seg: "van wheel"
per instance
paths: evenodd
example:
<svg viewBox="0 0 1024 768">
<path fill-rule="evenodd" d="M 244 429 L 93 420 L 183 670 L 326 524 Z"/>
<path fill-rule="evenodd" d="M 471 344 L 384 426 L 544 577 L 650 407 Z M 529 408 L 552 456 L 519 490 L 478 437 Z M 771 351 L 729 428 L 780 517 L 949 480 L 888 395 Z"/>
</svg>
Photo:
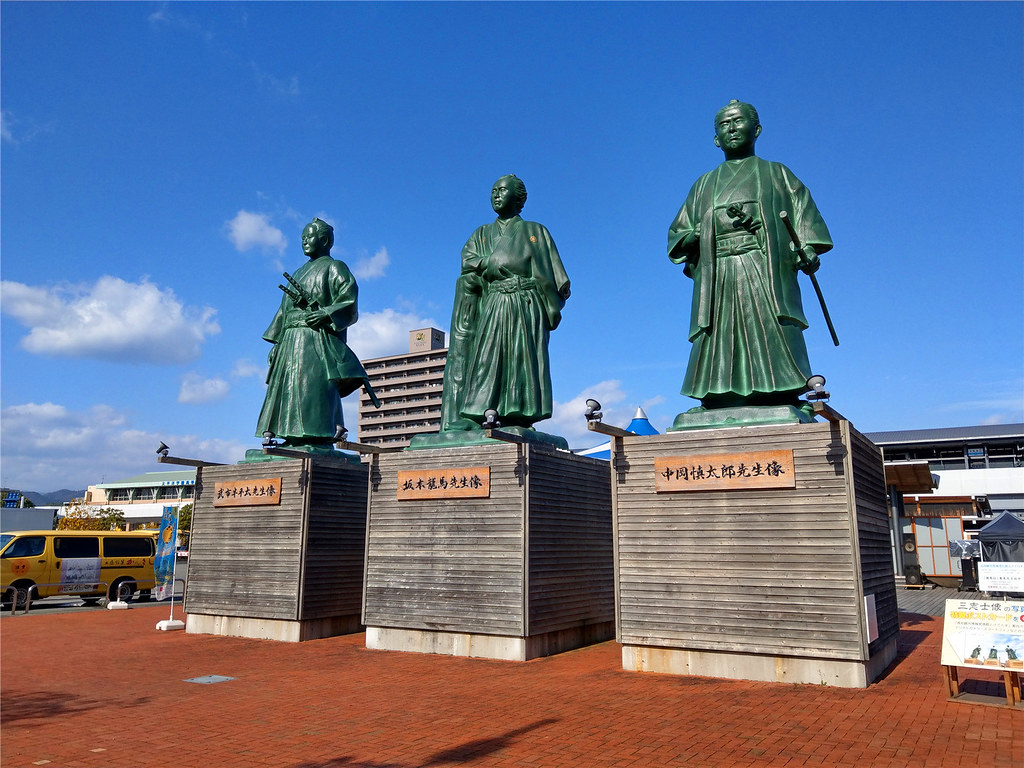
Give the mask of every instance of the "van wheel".
<svg viewBox="0 0 1024 768">
<path fill-rule="evenodd" d="M 120 600 L 124 602 L 131 602 L 136 590 L 136 581 L 127 578 L 118 580 L 113 584 L 110 593 L 115 601 Z"/>
</svg>

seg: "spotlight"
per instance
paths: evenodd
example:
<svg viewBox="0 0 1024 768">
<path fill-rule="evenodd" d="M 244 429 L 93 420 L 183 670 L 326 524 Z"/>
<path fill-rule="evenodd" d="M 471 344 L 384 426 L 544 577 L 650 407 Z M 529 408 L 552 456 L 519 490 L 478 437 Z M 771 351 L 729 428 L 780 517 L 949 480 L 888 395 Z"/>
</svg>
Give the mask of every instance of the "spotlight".
<svg viewBox="0 0 1024 768">
<path fill-rule="evenodd" d="M 158 448 L 156 450 L 157 454 L 162 457 L 167 457 L 169 454 L 169 447 L 165 443 L 161 441 Z"/>
<path fill-rule="evenodd" d="M 348 430 L 342 425 L 336 425 L 336 431 L 333 440 L 335 442 L 347 442 Z"/>
<path fill-rule="evenodd" d="M 828 400 L 831 394 L 824 389 L 825 381 L 825 377 L 820 375 L 813 375 L 808 378 L 806 383 L 809 390 L 807 397 L 808 401 L 821 400 Z"/>
<path fill-rule="evenodd" d="M 264 441 L 263 439 L 262 445 L 265 447 L 274 447 L 278 445 L 277 441 L 275 439 L 276 435 L 271 431 L 267 431 L 263 433 Z"/>
<path fill-rule="evenodd" d="M 498 428 L 501 426 L 497 419 L 498 419 L 498 412 L 494 409 L 487 409 L 484 413 L 484 421 L 482 425 L 483 429 L 493 429 Z"/>
<path fill-rule="evenodd" d="M 586 406 L 585 417 L 588 422 L 594 421 L 599 422 L 603 419 L 603 415 L 600 410 L 602 405 L 595 399 L 588 399 L 586 402 Z"/>
</svg>

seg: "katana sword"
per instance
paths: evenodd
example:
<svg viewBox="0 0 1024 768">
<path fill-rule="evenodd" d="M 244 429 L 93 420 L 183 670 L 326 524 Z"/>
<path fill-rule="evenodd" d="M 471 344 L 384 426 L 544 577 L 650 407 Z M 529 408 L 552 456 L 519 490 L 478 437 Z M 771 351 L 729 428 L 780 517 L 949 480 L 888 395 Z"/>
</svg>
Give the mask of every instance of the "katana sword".
<svg viewBox="0 0 1024 768">
<path fill-rule="evenodd" d="M 817 279 L 813 273 L 808 273 L 810 280 L 815 291 L 834 345 L 839 347 L 839 341 Z M 779 215 L 788 231 L 801 262 L 807 263 L 803 253 L 803 244 L 801 243 L 791 219 L 786 211 L 781 211 Z"/>
</svg>

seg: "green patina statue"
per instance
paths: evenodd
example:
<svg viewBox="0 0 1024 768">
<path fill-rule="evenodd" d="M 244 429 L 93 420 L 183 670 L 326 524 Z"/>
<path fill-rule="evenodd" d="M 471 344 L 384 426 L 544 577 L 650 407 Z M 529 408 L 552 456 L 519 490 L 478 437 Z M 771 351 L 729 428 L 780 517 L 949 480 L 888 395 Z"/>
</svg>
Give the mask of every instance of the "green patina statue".
<svg viewBox="0 0 1024 768">
<path fill-rule="evenodd" d="M 540 436 L 531 425 L 552 415 L 552 392 L 548 350 L 549 334 L 560 322 L 562 309 L 570 292 L 569 280 L 549 231 L 542 225 L 519 217 L 527 198 L 525 184 L 513 174 L 498 178 L 491 191 L 491 202 L 498 219 L 477 229 L 462 248 L 461 276 L 457 279 L 442 397 L 442 429 L 440 435 L 422 435 L 414 438 L 411 448 L 478 442 L 476 436 L 460 434 L 482 429 L 487 410 L 494 410 L 502 427 L 533 438 Z M 563 447 L 565 440 L 547 435 L 552 441 Z"/>
<path fill-rule="evenodd" d="M 357 283 L 345 263 L 329 256 L 334 240 L 333 227 L 315 217 L 302 231 L 302 248 L 309 260 L 292 275 L 284 274 L 289 284 L 280 286 L 284 293 L 280 306 L 263 338 L 273 345 L 268 358 L 267 394 L 257 425 L 257 436 L 265 436 L 268 432 L 281 439 L 285 447 L 317 453 L 330 453 L 337 434 L 344 424 L 341 399 L 367 383 L 367 373 L 346 342 L 347 328 L 357 321 Z"/>
<path fill-rule="evenodd" d="M 808 325 L 802 306 L 797 274 L 801 270 L 812 275 L 819 267 L 818 255 L 832 249 L 831 237 L 808 191 L 786 166 L 757 157 L 753 149 L 762 127 L 752 105 L 732 100 L 716 114 L 714 143 L 724 151 L 725 162 L 696 181 L 670 228 L 668 238 L 668 258 L 684 265 L 684 273 L 695 281 L 688 338 L 693 343 L 681 393 L 700 400 L 701 405 L 676 418 L 675 430 L 702 427 L 733 421 L 750 423 L 781 420 L 812 421 L 810 410 L 800 399 L 811 373 L 803 332 Z M 801 242 L 797 251 L 779 213 L 786 212 Z M 743 409 L 726 418 L 720 409 Z"/>
</svg>

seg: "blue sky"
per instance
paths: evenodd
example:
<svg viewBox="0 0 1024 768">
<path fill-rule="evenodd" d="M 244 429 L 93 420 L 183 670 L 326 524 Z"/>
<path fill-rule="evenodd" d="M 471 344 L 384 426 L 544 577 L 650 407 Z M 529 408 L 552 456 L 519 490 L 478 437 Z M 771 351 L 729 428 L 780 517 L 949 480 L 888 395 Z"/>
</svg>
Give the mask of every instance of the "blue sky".
<svg viewBox="0 0 1024 768">
<path fill-rule="evenodd" d="M 1022 141 L 1022 3 L 20 3 L 4 2 L 0 13 L 2 358 L 0 436 L 3 486 L 48 492 L 159 469 L 153 451 L 161 439 L 178 455 L 233 462 L 253 446 L 269 345 L 260 338 L 279 301 L 280 272 L 301 266 L 300 231 L 314 214 L 336 225 L 335 251 L 359 278 L 361 320 L 349 335 L 361 358 L 405 352 L 409 329 L 431 325 L 447 330 L 461 247 L 475 227 L 491 219 L 488 189 L 502 173 L 519 174 L 530 192 L 524 216 L 549 227 L 572 281 L 572 294 L 551 344 L 555 416 L 539 427 L 565 435 L 577 449 L 597 442 L 583 428 L 583 399 L 597 396 L 609 422 L 625 424 L 640 404 L 660 431 L 694 402 L 678 394 L 689 350 L 686 335 L 692 283 L 664 255 L 668 227 L 694 180 L 723 159 L 712 143 L 714 112 L 732 97 L 755 103 L 763 125 L 757 154 L 787 164 L 811 190 L 836 242 L 818 275 L 842 343 L 833 347 L 808 283 L 803 283 L 811 367 L 827 377 L 833 406 L 863 431 L 1021 422 L 1024 382 Z"/>
</svg>

